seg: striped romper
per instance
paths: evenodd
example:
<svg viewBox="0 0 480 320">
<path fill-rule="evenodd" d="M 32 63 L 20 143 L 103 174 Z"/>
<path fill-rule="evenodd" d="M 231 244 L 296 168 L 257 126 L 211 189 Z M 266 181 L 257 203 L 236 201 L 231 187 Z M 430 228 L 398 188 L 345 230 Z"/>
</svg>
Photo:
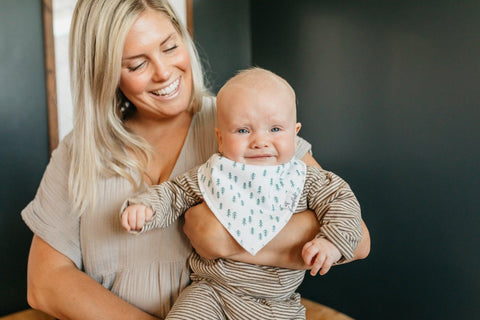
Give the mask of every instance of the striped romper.
<svg viewBox="0 0 480 320">
<path fill-rule="evenodd" d="M 207 320 L 218 319 L 305 319 L 305 310 L 300 301 L 300 295 L 295 292 L 303 280 L 306 271 L 249 264 L 227 259 L 210 260 L 200 257 L 194 250 L 189 259 L 192 282 L 179 296 L 166 319 L 203 319 Z M 347 183 L 335 174 L 315 167 L 307 167 L 304 189 L 295 212 L 301 212 L 311 208 L 316 214 L 321 226 L 317 237 L 325 237 L 338 248 L 343 256 L 337 264 L 350 260 L 353 256 L 353 252 L 361 238 L 361 215 L 358 201 Z M 122 207 L 121 213 L 129 204 L 141 204 L 151 207 L 155 213 L 153 219 L 145 224 L 141 232 L 157 228 L 167 227 L 189 208 L 203 201 L 198 184 L 198 166 L 168 182 L 149 187 L 147 191 L 126 200 Z"/>
</svg>

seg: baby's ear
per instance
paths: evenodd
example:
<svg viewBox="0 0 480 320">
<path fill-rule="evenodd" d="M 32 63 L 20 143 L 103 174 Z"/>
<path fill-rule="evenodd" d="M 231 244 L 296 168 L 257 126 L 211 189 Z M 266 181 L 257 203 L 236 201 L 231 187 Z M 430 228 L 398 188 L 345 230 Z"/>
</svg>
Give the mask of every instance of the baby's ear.
<svg viewBox="0 0 480 320">
<path fill-rule="evenodd" d="M 299 131 L 300 130 L 302 125 L 301 124 L 300 122 L 297 122 L 295 126 L 295 131 L 297 135 Z"/>
<path fill-rule="evenodd" d="M 215 130 L 218 143 L 219 149 L 219 153 L 223 153 L 222 139 L 220 131 L 216 126 Z"/>
</svg>

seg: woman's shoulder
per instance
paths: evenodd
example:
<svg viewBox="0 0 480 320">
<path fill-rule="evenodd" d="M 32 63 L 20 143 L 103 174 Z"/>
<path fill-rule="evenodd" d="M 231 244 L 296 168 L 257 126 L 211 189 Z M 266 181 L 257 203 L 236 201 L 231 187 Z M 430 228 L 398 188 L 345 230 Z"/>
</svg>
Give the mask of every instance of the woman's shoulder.
<svg viewBox="0 0 480 320">
<path fill-rule="evenodd" d="M 209 138 L 212 134 L 215 138 L 214 129 L 216 126 L 217 121 L 216 116 L 216 98 L 213 96 L 205 96 L 202 101 L 202 106 L 199 112 L 196 113 L 194 117 L 193 129 L 196 134 L 196 138 L 200 138 L 205 135 L 209 136 Z"/>
<path fill-rule="evenodd" d="M 198 118 L 204 119 L 207 118 L 207 119 L 216 118 L 216 97 L 214 96 L 204 96 L 202 99 L 202 105 L 199 112 L 196 114 Z"/>
<path fill-rule="evenodd" d="M 192 128 L 193 149 L 197 157 L 197 164 L 205 161 L 212 153 L 217 152 L 218 148 L 215 132 L 216 122 L 216 98 L 213 96 L 205 96 L 202 101 L 202 106 L 199 112 L 195 114 L 194 120 Z"/>
<path fill-rule="evenodd" d="M 71 153 L 73 144 L 73 136 L 72 132 L 70 132 L 60 141 L 58 145 L 52 152 L 51 156 L 50 163 L 54 162 L 55 163 L 68 163 L 71 157 Z"/>
<path fill-rule="evenodd" d="M 56 148 L 53 151 L 53 153 L 58 152 L 62 152 L 69 151 L 72 149 L 73 141 L 73 131 L 71 131 L 63 137 L 60 141 Z"/>
</svg>

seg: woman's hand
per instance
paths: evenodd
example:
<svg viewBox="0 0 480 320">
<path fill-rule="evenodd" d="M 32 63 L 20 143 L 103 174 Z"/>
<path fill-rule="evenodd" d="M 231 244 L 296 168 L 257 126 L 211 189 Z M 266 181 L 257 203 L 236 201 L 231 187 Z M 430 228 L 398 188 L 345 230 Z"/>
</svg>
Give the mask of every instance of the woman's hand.
<svg viewBox="0 0 480 320">
<path fill-rule="evenodd" d="M 210 210 L 204 202 L 187 210 L 185 214 L 185 223 L 183 229 L 185 233 L 190 240 L 197 253 L 203 257 L 209 259 L 215 259 L 245 252 L 243 249 L 233 238 Z"/>
<path fill-rule="evenodd" d="M 42 311 L 59 319 L 138 319 L 153 320 L 157 319 L 124 301 L 101 285 L 88 275 L 77 268 L 72 261 L 37 236 L 33 236 L 28 263 L 27 286 L 27 300 L 31 307 Z"/>
</svg>

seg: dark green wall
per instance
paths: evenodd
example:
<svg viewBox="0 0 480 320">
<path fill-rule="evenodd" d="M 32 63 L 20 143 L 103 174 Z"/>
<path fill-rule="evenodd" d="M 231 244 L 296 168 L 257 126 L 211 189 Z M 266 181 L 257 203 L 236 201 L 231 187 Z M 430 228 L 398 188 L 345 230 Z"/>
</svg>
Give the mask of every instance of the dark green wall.
<svg viewBox="0 0 480 320">
<path fill-rule="evenodd" d="M 271 69 L 285 76 L 297 90 L 299 105 L 299 118 L 303 125 L 301 134 L 313 144 L 316 159 L 326 168 L 339 173 L 350 182 L 362 205 L 364 217 L 371 231 L 372 251 L 368 260 L 337 268 L 323 278 L 307 278 L 301 292 L 306 296 L 337 308 L 359 319 L 480 319 L 480 239 L 479 235 L 480 179 L 480 34 L 480 1 L 325 1 L 252 1 L 252 63 Z"/>
<path fill-rule="evenodd" d="M 0 161 L 0 236 L 0 316 L 26 308 L 26 273 L 28 252 L 32 235 L 21 219 L 20 212 L 33 197 L 35 193 L 49 157 L 48 148 L 47 111 L 46 103 L 41 5 L 40 0 L 1 0 L 0 5 L 0 134 L 1 138 Z"/>
<path fill-rule="evenodd" d="M 249 1 L 239 0 L 220 1 L 204 0 L 201 1 L 197 0 L 194 3 L 194 40 L 197 45 L 198 50 L 205 68 L 206 77 L 212 91 L 216 93 L 223 83 L 231 77 L 235 71 L 249 67 L 251 62 L 250 16 Z"/>
<path fill-rule="evenodd" d="M 371 232 L 372 250 L 367 260 L 337 267 L 324 277 L 307 277 L 300 290 L 304 296 L 338 309 L 358 319 L 480 319 L 480 293 L 480 217 L 480 147 L 480 2 L 467 0 L 451 1 L 409 0 L 405 1 L 267 0 L 243 1 L 242 8 L 250 7 L 250 15 L 246 18 L 243 10 L 236 11 L 219 1 L 196 0 L 194 8 L 196 38 L 211 62 L 213 72 L 226 75 L 215 79 L 216 88 L 241 65 L 245 64 L 245 59 L 235 58 L 229 53 L 244 50 L 242 57 L 252 57 L 247 63 L 268 68 L 285 77 L 297 91 L 299 120 L 304 124 L 300 134 L 312 143 L 316 159 L 326 168 L 338 173 L 350 182 L 362 205 L 363 214 Z M 252 24 L 242 31 L 238 29 L 237 19 L 247 19 Z M 231 39 L 220 41 L 209 32 L 220 32 Z M 199 16 L 197 10 L 198 5 L 213 8 Z M 251 43 L 236 42 L 240 31 L 243 39 L 250 37 Z M 222 17 L 235 15 L 227 21 Z"/>
</svg>

